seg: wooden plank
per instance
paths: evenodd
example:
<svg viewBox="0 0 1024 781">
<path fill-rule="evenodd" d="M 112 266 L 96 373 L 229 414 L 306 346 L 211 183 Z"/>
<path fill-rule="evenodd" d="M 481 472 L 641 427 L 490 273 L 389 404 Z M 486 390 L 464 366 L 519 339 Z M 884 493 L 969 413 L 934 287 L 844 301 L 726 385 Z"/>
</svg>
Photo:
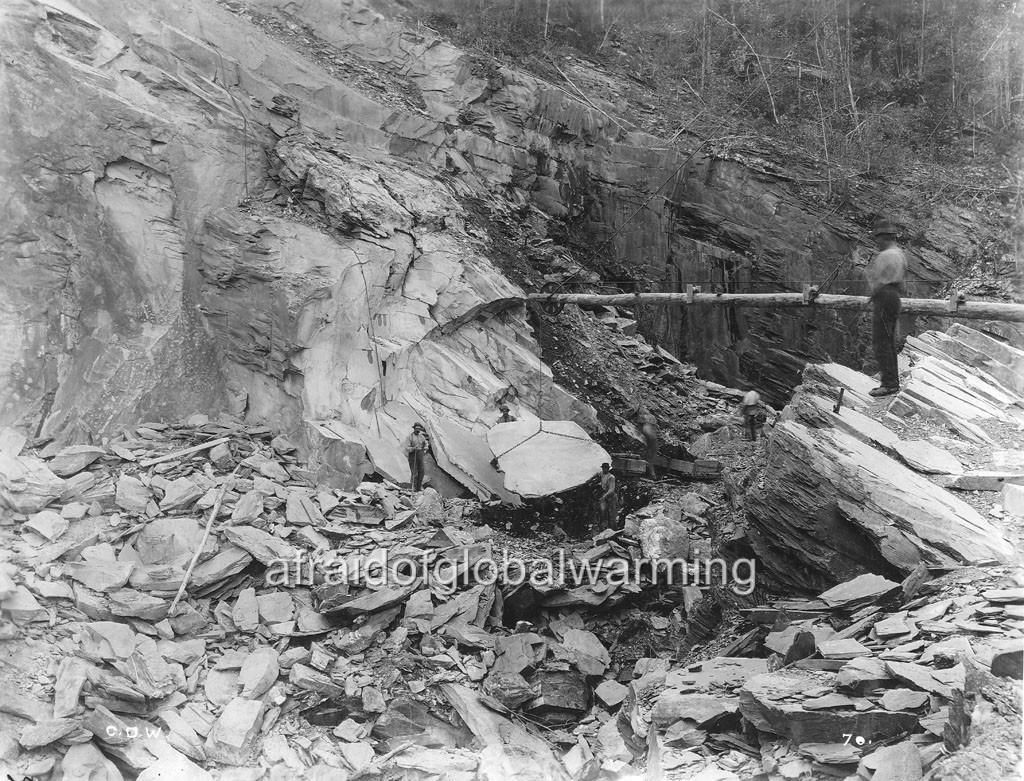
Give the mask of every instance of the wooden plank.
<svg viewBox="0 0 1024 781">
<path fill-rule="evenodd" d="M 665 305 L 675 306 L 700 305 L 726 305 L 760 307 L 790 307 L 864 310 L 870 308 L 870 297 L 864 296 L 822 294 L 815 297 L 812 304 L 807 302 L 803 293 L 703 293 L 692 290 L 684 293 L 651 293 L 606 295 L 577 293 L 527 294 L 526 300 L 594 306 Z M 903 298 L 901 304 L 901 313 L 965 319 L 985 319 L 1009 322 L 1024 322 L 1024 304 L 1005 303 L 982 301 L 967 301 L 959 304 L 955 312 L 950 312 L 948 299 L 927 299 Z"/>
</svg>

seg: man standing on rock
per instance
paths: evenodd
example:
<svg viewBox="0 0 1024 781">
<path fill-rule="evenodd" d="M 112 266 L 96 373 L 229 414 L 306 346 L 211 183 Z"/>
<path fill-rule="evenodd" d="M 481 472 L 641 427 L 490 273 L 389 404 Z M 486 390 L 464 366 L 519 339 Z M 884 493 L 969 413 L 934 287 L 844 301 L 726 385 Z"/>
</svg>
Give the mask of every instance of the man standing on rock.
<svg viewBox="0 0 1024 781">
<path fill-rule="evenodd" d="M 615 476 L 611 473 L 611 465 L 604 462 L 601 466 L 599 505 L 600 522 L 603 529 L 614 529 L 617 523 L 618 509 L 618 501 Z"/>
<path fill-rule="evenodd" d="M 897 350 L 897 323 L 901 307 L 901 291 L 906 272 L 907 262 L 904 252 L 897 244 L 897 229 L 893 223 L 885 218 L 876 223 L 874 234 L 880 250 L 865 271 L 871 294 L 873 313 L 873 347 L 880 374 L 880 385 L 869 392 L 872 397 L 880 397 L 894 394 L 899 391 L 899 380 Z"/>
<path fill-rule="evenodd" d="M 412 491 L 421 491 L 424 472 L 424 458 L 429 445 L 429 440 L 426 435 L 424 427 L 419 423 L 414 423 L 411 434 L 405 439 L 405 450 L 407 455 L 411 477 Z"/>
</svg>

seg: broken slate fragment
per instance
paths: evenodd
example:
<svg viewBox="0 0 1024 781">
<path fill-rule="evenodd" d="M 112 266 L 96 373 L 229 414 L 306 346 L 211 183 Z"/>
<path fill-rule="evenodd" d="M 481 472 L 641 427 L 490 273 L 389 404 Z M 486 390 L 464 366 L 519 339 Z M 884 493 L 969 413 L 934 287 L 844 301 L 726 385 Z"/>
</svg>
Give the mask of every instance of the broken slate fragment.
<svg viewBox="0 0 1024 781">
<path fill-rule="evenodd" d="M 929 701 L 929 697 L 927 693 L 906 689 L 893 689 L 885 692 L 881 698 L 880 703 L 882 707 L 889 711 L 914 710 L 922 706 Z"/>
<path fill-rule="evenodd" d="M 316 692 L 331 697 L 339 697 L 345 694 L 344 688 L 334 683 L 329 677 L 306 665 L 296 662 L 291 668 L 289 676 L 289 682 L 301 689 Z"/>
<path fill-rule="evenodd" d="M 311 525 L 316 526 L 322 526 L 326 524 L 326 520 L 311 498 L 298 490 L 291 490 L 288 495 L 285 513 L 286 519 L 289 524 L 299 526 Z"/>
<path fill-rule="evenodd" d="M 563 636 L 562 643 L 570 655 L 576 665 L 585 675 L 602 676 L 610 663 L 610 657 L 606 649 L 598 638 L 592 632 L 578 629 L 567 629 Z"/>
<path fill-rule="evenodd" d="M 97 704 L 92 711 L 88 713 L 82 721 L 82 726 L 93 734 L 96 739 L 108 745 L 126 745 L 129 741 L 129 725 L 119 717 L 102 705 Z"/>
<path fill-rule="evenodd" d="M 257 519 L 262 513 L 264 509 L 264 495 L 260 492 L 255 490 L 251 490 L 242 495 L 235 505 L 231 515 L 232 524 L 247 523 Z"/>
<path fill-rule="evenodd" d="M 116 616 L 137 618 L 153 622 L 163 620 L 167 614 L 169 603 L 163 599 L 131 589 L 119 589 L 108 593 L 108 601 L 111 613 Z"/>
<path fill-rule="evenodd" d="M 231 765 L 243 765 L 247 763 L 262 721 L 264 705 L 261 701 L 236 697 L 227 704 L 211 729 L 205 744 L 206 753 L 209 759 Z"/>
<path fill-rule="evenodd" d="M 131 513 L 144 514 L 152 497 L 151 491 L 136 478 L 129 476 L 122 476 L 117 482 L 115 497 L 115 503 L 123 509 Z"/>
<path fill-rule="evenodd" d="M 103 561 L 105 562 L 74 562 L 67 565 L 70 577 L 96 592 L 108 592 L 125 586 L 135 565 L 131 562 Z"/>
<path fill-rule="evenodd" d="M 268 566 L 276 562 L 294 562 L 299 554 L 298 550 L 280 538 L 251 526 L 236 526 L 223 529 L 223 534 L 227 540 L 247 552 L 258 561 Z"/>
<path fill-rule="evenodd" d="M 85 624 L 83 628 L 82 645 L 84 651 L 91 657 L 107 660 L 127 659 L 135 649 L 137 637 L 130 627 L 122 623 L 110 621 L 100 621 Z"/>
<path fill-rule="evenodd" d="M 173 661 L 183 665 L 189 665 L 206 655 L 206 639 L 187 639 L 178 641 L 168 640 L 160 640 L 157 644 L 158 649 L 162 656 L 169 661 Z"/>
<path fill-rule="evenodd" d="M 236 545 L 227 545 L 214 556 L 196 566 L 188 586 L 188 592 L 200 591 L 241 572 L 252 563 L 253 557 L 246 551 Z"/>
<path fill-rule="evenodd" d="M 419 588 L 419 583 L 403 588 L 383 588 L 379 590 L 370 592 L 347 602 L 330 611 L 324 611 L 326 615 L 356 616 L 379 611 L 399 604 L 405 600 L 408 596 Z"/>
<path fill-rule="evenodd" d="M 88 677 L 88 668 L 85 662 L 75 657 L 65 655 L 58 668 L 54 689 L 53 716 L 59 719 L 73 716 L 78 712 L 79 699 Z"/>
<path fill-rule="evenodd" d="M 836 608 L 863 602 L 880 600 L 892 593 L 899 588 L 899 584 L 889 580 L 881 576 L 869 573 L 855 577 L 820 594 L 818 598 L 830 607 Z"/>
<path fill-rule="evenodd" d="M 865 693 L 881 686 L 892 679 L 884 662 L 874 657 L 864 657 L 851 660 L 838 671 L 836 681 L 837 686 L 849 689 L 859 693 Z"/>
<path fill-rule="evenodd" d="M 257 699 L 267 692 L 277 680 L 279 673 L 279 654 L 273 647 L 258 647 L 248 655 L 241 667 L 238 678 L 238 683 L 242 688 L 239 696 L 249 699 Z"/>
<path fill-rule="evenodd" d="M 25 727 L 19 737 L 19 744 L 26 749 L 32 749 L 46 746 L 63 738 L 75 732 L 81 728 L 81 723 L 79 719 L 71 718 L 61 718 L 42 721 Z"/>
<path fill-rule="evenodd" d="M 16 623 L 23 624 L 46 620 L 48 615 L 46 610 L 27 589 L 24 585 L 18 585 L 10 596 L 0 602 L 0 609 Z"/>
<path fill-rule="evenodd" d="M 263 476 L 279 483 L 284 483 L 290 480 L 290 476 L 286 469 L 275 461 L 268 459 L 261 462 L 258 469 Z"/>
<path fill-rule="evenodd" d="M 257 596 L 259 619 L 264 623 L 269 624 L 280 623 L 291 620 L 294 615 L 294 604 L 291 596 L 285 591 L 277 591 Z"/>
<path fill-rule="evenodd" d="M 90 781 L 123 781 L 123 776 L 111 760 L 107 759 L 92 741 L 70 746 L 61 760 L 60 769 L 60 777 L 67 781 L 86 779 Z"/>
<path fill-rule="evenodd" d="M 837 764 L 852 764 L 858 762 L 861 756 L 861 750 L 848 742 L 836 742 L 832 743 L 802 743 L 798 748 L 799 753 L 817 762 L 828 765 Z"/>
<path fill-rule="evenodd" d="M 84 445 L 64 447 L 59 453 L 47 462 L 47 466 L 52 472 L 60 477 L 68 477 L 84 469 L 106 453 L 102 448 Z"/>
<path fill-rule="evenodd" d="M 204 489 L 188 478 L 180 477 L 164 485 L 164 496 L 160 503 L 160 509 L 166 512 L 188 508 L 198 500 L 204 493 Z"/>
<path fill-rule="evenodd" d="M 867 777 L 868 771 L 874 771 L 871 781 L 917 781 L 923 777 L 923 768 L 920 754 L 917 746 L 908 740 L 895 745 L 883 747 L 863 758 L 858 769 L 859 776 L 863 767 L 863 777 Z"/>
<path fill-rule="evenodd" d="M 240 591 L 232 611 L 232 620 L 239 631 L 250 633 L 255 631 L 259 625 L 259 611 L 255 588 L 249 587 Z"/>
<path fill-rule="evenodd" d="M 827 640 L 823 641 L 819 644 L 818 649 L 824 659 L 839 660 L 844 660 L 871 655 L 871 650 L 852 638 L 838 640 Z"/>
<path fill-rule="evenodd" d="M 890 445 L 897 454 L 908 466 L 916 471 L 927 474 L 963 474 L 964 468 L 960 461 L 948 451 L 938 447 L 924 440 L 897 440 Z"/>
<path fill-rule="evenodd" d="M 22 528 L 32 531 L 51 543 L 63 535 L 69 528 L 69 521 L 58 512 L 51 510 L 43 510 L 30 516 L 29 520 L 23 524 Z"/>
<path fill-rule="evenodd" d="M 909 662 L 886 661 L 885 665 L 888 671 L 892 676 L 909 683 L 919 689 L 947 698 L 951 698 L 953 693 L 951 687 L 937 679 L 934 674 L 935 671 L 928 667 Z"/>
<path fill-rule="evenodd" d="M 613 680 L 605 680 L 595 688 L 595 694 L 600 701 L 608 708 L 613 708 L 621 703 L 625 698 L 630 690 L 627 687 Z"/>
<path fill-rule="evenodd" d="M 239 672 L 235 670 L 214 670 L 207 671 L 204 683 L 204 692 L 208 701 L 218 706 L 224 706 L 237 696 L 239 687 Z"/>
<path fill-rule="evenodd" d="M 729 697 L 721 697 L 695 693 L 684 694 L 673 690 L 665 690 L 658 697 L 651 715 L 652 723 L 661 726 L 668 726 L 682 719 L 692 721 L 697 728 L 706 728 L 713 725 L 722 718 L 737 711 L 738 707 L 738 699 Z"/>
</svg>

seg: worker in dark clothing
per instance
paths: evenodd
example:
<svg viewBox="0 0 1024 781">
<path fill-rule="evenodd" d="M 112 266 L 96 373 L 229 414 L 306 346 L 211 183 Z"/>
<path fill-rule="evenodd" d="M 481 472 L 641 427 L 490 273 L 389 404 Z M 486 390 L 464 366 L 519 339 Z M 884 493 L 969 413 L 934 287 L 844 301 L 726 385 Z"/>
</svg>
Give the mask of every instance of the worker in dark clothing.
<svg viewBox="0 0 1024 781">
<path fill-rule="evenodd" d="M 617 523 L 618 509 L 618 501 L 615 476 L 611 473 L 611 464 L 605 463 L 601 466 L 599 504 L 599 521 L 603 529 L 614 529 Z"/>
<path fill-rule="evenodd" d="M 657 420 L 645 406 L 641 405 L 638 411 L 638 421 L 645 444 L 645 459 L 647 463 L 647 475 L 652 479 L 656 479 L 655 461 L 659 453 L 659 432 Z"/>
<path fill-rule="evenodd" d="M 873 310 L 873 348 L 880 375 L 880 385 L 869 392 L 871 396 L 878 397 L 894 394 L 900 391 L 897 352 L 897 324 L 901 306 L 901 294 L 907 266 L 907 261 L 904 253 L 897 243 L 897 228 L 890 220 L 882 219 L 876 225 L 874 232 L 880 251 L 866 269 Z"/>
<path fill-rule="evenodd" d="M 429 440 L 421 423 L 414 423 L 411 434 L 405 439 L 405 450 L 407 455 L 411 477 L 412 490 L 421 491 L 424 472 L 424 460 L 425 454 L 429 447 Z"/>
<path fill-rule="evenodd" d="M 497 423 L 507 423 L 516 421 L 515 417 L 510 415 L 509 408 L 505 403 L 499 406 L 499 411 L 503 414 L 498 418 Z"/>
</svg>

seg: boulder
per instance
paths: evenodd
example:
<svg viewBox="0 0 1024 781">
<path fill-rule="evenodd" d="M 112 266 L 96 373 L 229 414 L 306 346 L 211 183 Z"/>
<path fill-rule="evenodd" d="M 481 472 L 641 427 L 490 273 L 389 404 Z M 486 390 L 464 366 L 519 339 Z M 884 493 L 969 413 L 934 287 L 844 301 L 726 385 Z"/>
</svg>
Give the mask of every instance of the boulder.
<svg viewBox="0 0 1024 781">
<path fill-rule="evenodd" d="M 504 485 L 507 490 L 523 497 L 542 497 L 575 488 L 589 481 L 599 473 L 603 463 L 611 463 L 611 457 L 603 448 L 596 444 L 578 424 L 568 420 L 524 421 L 496 424 L 487 433 L 487 443 L 504 476 Z"/>
</svg>

